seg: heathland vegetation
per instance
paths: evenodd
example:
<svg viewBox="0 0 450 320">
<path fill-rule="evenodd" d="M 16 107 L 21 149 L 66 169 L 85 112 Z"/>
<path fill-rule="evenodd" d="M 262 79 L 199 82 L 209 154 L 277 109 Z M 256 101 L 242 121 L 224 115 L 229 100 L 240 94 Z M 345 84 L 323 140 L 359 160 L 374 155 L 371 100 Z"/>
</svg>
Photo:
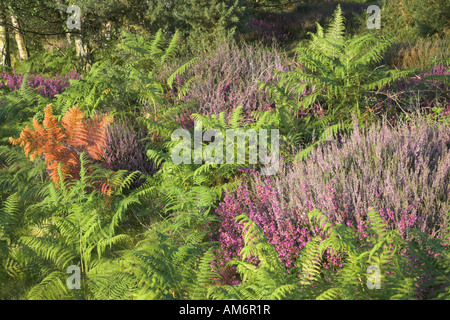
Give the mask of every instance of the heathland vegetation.
<svg viewBox="0 0 450 320">
<path fill-rule="evenodd" d="M 450 53 L 449 0 L 370 1 L 257 0 L 84 0 L 74 1 L 0 0 L 0 299 L 446 299 L 450 299 Z M 179 128 L 194 135 L 200 121 L 203 129 L 226 135 L 229 130 L 279 132 L 279 140 L 258 141 L 278 159 L 277 171 L 264 175 L 265 163 L 249 161 L 255 150 L 248 144 L 232 147 L 245 152 L 245 160 L 232 163 L 206 161 L 200 156 L 219 141 L 203 138 L 188 157 L 201 161 L 173 162 L 173 151 L 178 150 L 172 134 Z M 369 28 L 370 22 L 379 13 L 380 28 Z M 381 11 L 367 14 L 367 6 L 376 4 Z"/>
</svg>

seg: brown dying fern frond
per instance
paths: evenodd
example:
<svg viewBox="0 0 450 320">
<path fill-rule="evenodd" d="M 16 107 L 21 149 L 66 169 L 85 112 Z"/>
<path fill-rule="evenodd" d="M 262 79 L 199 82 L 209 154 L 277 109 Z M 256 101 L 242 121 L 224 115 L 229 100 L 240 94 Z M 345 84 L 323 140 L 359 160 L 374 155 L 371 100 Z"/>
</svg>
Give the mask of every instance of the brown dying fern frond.
<svg viewBox="0 0 450 320">
<path fill-rule="evenodd" d="M 100 160 L 104 153 L 104 149 L 106 145 L 106 127 L 114 120 L 106 115 L 102 117 L 97 116 L 92 119 L 85 119 L 83 111 L 76 106 L 71 107 L 62 118 L 60 124 L 53 115 L 52 105 L 48 104 L 44 110 L 44 119 L 42 125 L 34 118 L 33 123 L 34 130 L 27 125 L 22 131 L 18 139 L 10 138 L 10 142 L 14 145 L 20 144 L 20 146 L 24 148 L 25 154 L 32 161 L 38 157 L 44 156 L 47 169 L 51 178 L 57 186 L 59 184 L 58 167 L 61 162 L 61 170 L 63 177 L 71 179 L 80 179 L 80 156 L 82 152 L 86 152 L 93 160 Z"/>
</svg>

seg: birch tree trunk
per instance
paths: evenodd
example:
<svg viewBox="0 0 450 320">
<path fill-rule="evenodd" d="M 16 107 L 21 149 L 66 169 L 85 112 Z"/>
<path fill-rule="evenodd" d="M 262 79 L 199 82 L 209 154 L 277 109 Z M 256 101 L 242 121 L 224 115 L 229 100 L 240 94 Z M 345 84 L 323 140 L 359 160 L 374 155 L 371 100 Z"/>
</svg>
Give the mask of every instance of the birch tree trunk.
<svg viewBox="0 0 450 320">
<path fill-rule="evenodd" d="M 6 10 L 3 4 L 3 2 L 0 2 L 0 66 L 10 66 L 9 46 L 8 39 L 8 32 L 6 24 Z"/>
<path fill-rule="evenodd" d="M 104 29 L 104 36 L 107 41 L 110 41 L 111 39 L 112 28 L 112 24 L 111 21 L 109 21 L 105 24 Z"/>
<path fill-rule="evenodd" d="M 74 43 L 79 64 L 84 71 L 87 71 L 89 67 L 88 63 L 89 59 L 89 52 L 87 44 L 83 40 L 82 23 L 80 20 L 79 30 L 78 27 L 74 29 L 68 28 L 74 31 L 78 31 L 73 33 L 71 32 L 66 32 L 66 39 L 70 47 L 72 43 Z M 62 18 L 66 19 L 69 16 L 65 10 L 67 7 L 64 0 L 58 0 L 60 8 L 64 8 L 64 10 L 60 9 L 59 13 Z"/>
<path fill-rule="evenodd" d="M 81 65 L 83 70 L 86 71 L 89 69 L 88 60 L 89 56 L 88 55 L 88 48 L 87 44 L 83 42 L 82 34 L 75 34 L 74 41 L 76 49 L 76 54 L 80 64 Z"/>
<path fill-rule="evenodd" d="M 13 26 L 15 30 L 14 32 L 17 45 L 19 53 L 19 56 L 21 60 L 27 60 L 28 58 L 28 54 L 24 40 L 23 36 L 20 31 L 20 26 L 19 21 L 18 21 L 16 16 L 12 13 L 11 14 L 11 21 Z"/>
<path fill-rule="evenodd" d="M 66 33 L 66 38 L 67 42 L 69 45 L 70 46 L 72 44 L 71 37 L 70 33 Z"/>
<path fill-rule="evenodd" d="M 69 46 L 72 44 L 72 40 L 71 35 L 69 32 L 66 32 L 66 40 Z M 59 9 L 59 11 L 58 9 L 59 15 L 62 19 L 66 19 L 67 17 L 67 15 L 65 11 L 61 9 Z M 61 8 L 65 6 L 65 1 L 63 0 L 58 0 L 58 3 L 60 7 Z"/>
</svg>

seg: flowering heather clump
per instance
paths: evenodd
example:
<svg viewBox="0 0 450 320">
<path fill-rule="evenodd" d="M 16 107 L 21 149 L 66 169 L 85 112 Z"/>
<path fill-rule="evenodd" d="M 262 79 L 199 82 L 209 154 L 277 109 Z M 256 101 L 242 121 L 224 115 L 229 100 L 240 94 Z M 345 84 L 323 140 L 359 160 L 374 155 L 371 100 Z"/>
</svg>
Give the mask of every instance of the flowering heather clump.
<svg viewBox="0 0 450 320">
<path fill-rule="evenodd" d="M 280 259 L 288 267 L 296 267 L 295 263 L 301 251 L 314 234 L 325 237 L 324 231 L 318 228 L 311 230 L 306 216 L 293 214 L 289 203 L 284 202 L 283 193 L 288 191 L 288 186 L 277 186 L 272 183 L 270 178 L 263 178 L 255 171 L 243 169 L 250 173 L 250 181 L 243 181 L 234 192 L 226 193 L 216 212 L 222 219 L 218 232 L 218 239 L 221 244 L 221 255 L 223 259 L 222 264 L 236 257 L 240 257 L 240 251 L 244 245 L 244 241 L 242 237 L 243 225 L 236 222 L 236 217 L 245 212 L 247 216 L 261 228 L 270 243 L 275 246 Z M 324 268 L 335 266 L 342 267 L 340 256 L 328 251 L 324 253 L 325 262 Z"/>
<path fill-rule="evenodd" d="M 356 214 L 365 215 L 368 207 L 372 206 L 378 210 L 391 211 L 392 225 L 398 228 L 404 224 L 410 224 L 413 218 L 415 227 L 433 236 L 443 227 L 444 218 L 450 207 L 448 186 L 450 177 L 450 129 L 444 125 L 430 122 L 421 118 L 409 123 L 402 123 L 393 129 L 385 122 L 375 124 L 362 134 L 356 129 L 351 137 L 341 142 L 333 141 L 317 150 L 307 161 L 296 163 L 283 178 L 277 177 L 277 184 L 286 184 L 290 186 L 288 198 L 294 207 L 305 213 L 312 209 L 319 209 L 330 217 L 333 221 L 345 223 L 349 220 L 357 224 Z"/>
<path fill-rule="evenodd" d="M 107 132 L 106 149 L 104 159 L 105 164 L 111 169 L 116 171 L 118 170 L 139 171 L 150 176 L 156 169 L 155 165 L 146 157 L 146 142 L 141 140 L 146 137 L 145 131 L 136 130 L 126 119 L 116 121 L 108 127 Z"/>
<path fill-rule="evenodd" d="M 18 75 L 14 69 L 12 75 L 6 72 L 0 74 L 5 81 L 6 79 L 6 83 L 0 83 L 2 87 L 3 86 L 7 86 L 11 91 L 15 91 L 19 89 L 21 85 L 23 77 L 23 74 Z"/>
<path fill-rule="evenodd" d="M 399 230 L 404 238 L 408 239 L 407 228 L 416 228 L 434 237 L 439 237 L 445 226 L 445 217 L 450 209 L 449 189 L 450 171 L 450 129 L 442 124 L 429 122 L 421 118 L 409 123 L 403 123 L 394 129 L 386 122 L 375 124 L 365 132 L 360 132 L 357 128 L 351 136 L 340 141 L 334 140 L 314 151 L 306 161 L 296 162 L 290 166 L 283 164 L 278 175 L 269 178 L 260 175 L 256 172 L 250 173 L 250 178 L 235 191 L 226 194 L 216 213 L 222 218 L 218 236 L 223 252 L 223 256 L 226 261 L 238 255 L 243 243 L 240 231 L 242 227 L 235 222 L 235 217 L 243 213 L 247 214 L 264 232 L 270 243 L 274 244 L 283 262 L 292 267 L 299 252 L 313 235 L 321 235 L 321 230 L 308 230 L 306 214 L 314 209 L 318 209 L 329 217 L 332 222 L 344 224 L 357 230 L 358 238 L 362 240 L 369 237 L 367 230 L 368 207 L 373 207 L 378 210 L 390 228 Z M 339 257 L 332 256 L 327 259 L 333 265 L 339 265 Z"/>
<path fill-rule="evenodd" d="M 265 185 L 257 185 L 256 189 L 252 189 L 247 183 L 242 183 L 235 192 L 226 194 L 217 211 L 218 215 L 223 219 L 219 231 L 219 241 L 221 242 L 223 251 L 222 255 L 225 261 L 228 261 L 236 256 L 240 257 L 239 251 L 243 248 L 244 244 L 242 233 L 243 226 L 235 221 L 236 217 L 243 212 L 262 229 L 267 237 L 269 242 L 275 246 L 279 255 L 281 261 L 285 262 L 287 266 L 292 267 L 295 261 L 297 253 L 303 248 L 310 239 L 310 232 L 305 226 L 303 218 L 298 216 L 299 220 L 293 219 L 285 219 L 290 215 L 285 206 L 279 203 L 273 204 L 278 200 L 276 192 L 269 183 Z"/>
<path fill-rule="evenodd" d="M 186 79 L 193 78 L 186 96 L 182 97 L 181 104 L 193 103 L 194 107 L 189 112 L 205 115 L 217 114 L 224 112 L 229 115 L 237 106 L 243 105 L 244 114 L 249 118 L 253 110 L 273 110 L 275 106 L 269 94 L 259 89 L 258 82 L 273 83 L 274 70 L 286 72 L 290 69 L 287 59 L 274 48 L 266 49 L 244 44 L 240 48 L 236 43 L 220 42 L 211 52 L 205 53 L 187 73 L 183 79 L 178 79 L 180 86 Z"/>
<path fill-rule="evenodd" d="M 70 85 L 69 79 L 81 79 L 81 76 L 75 72 L 71 72 L 63 76 L 58 75 L 48 78 L 43 75 L 30 75 L 28 78 L 27 83 L 30 87 L 38 89 L 36 92 L 42 96 L 53 99 L 56 94 L 61 94 L 64 90 L 64 89 Z M 23 74 L 17 74 L 14 69 L 13 74 L 10 74 L 5 72 L 0 74 L 6 82 L 6 86 L 12 91 L 18 90 L 22 84 Z"/>
</svg>

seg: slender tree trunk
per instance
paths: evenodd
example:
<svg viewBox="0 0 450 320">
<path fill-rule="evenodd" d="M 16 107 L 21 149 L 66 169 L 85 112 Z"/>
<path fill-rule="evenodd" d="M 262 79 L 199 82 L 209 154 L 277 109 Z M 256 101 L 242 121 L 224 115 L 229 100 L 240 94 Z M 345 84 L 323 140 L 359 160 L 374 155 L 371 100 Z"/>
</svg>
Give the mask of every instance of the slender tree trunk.
<svg viewBox="0 0 450 320">
<path fill-rule="evenodd" d="M 72 44 L 71 35 L 70 33 L 66 33 L 66 38 L 67 42 L 69 45 L 70 46 Z"/>
<path fill-rule="evenodd" d="M 6 22 L 6 9 L 2 1 L 1 0 L 0 5 L 0 66 L 10 66 L 9 44 L 8 33 Z"/>
<path fill-rule="evenodd" d="M 112 24 L 111 21 L 109 21 L 105 24 L 104 29 L 104 36 L 107 41 L 110 41 L 111 39 L 112 28 Z"/>
<path fill-rule="evenodd" d="M 74 43 L 79 64 L 82 70 L 87 71 L 89 67 L 89 52 L 88 47 L 86 43 L 83 39 L 82 21 L 81 20 L 80 30 L 74 30 L 79 32 L 74 33 L 66 32 L 66 39 L 70 47 L 72 43 Z M 67 18 L 67 12 L 63 10 L 58 10 L 61 17 Z M 59 4 L 60 4 L 61 8 L 66 8 L 65 1 L 63 0 L 58 0 Z"/>
<path fill-rule="evenodd" d="M 71 34 L 68 32 L 66 32 L 66 39 L 69 46 L 71 46 L 72 42 Z M 62 19 L 66 19 L 67 17 L 67 16 L 66 12 L 60 9 L 59 10 L 59 15 Z M 61 7 L 64 7 L 65 5 L 65 1 L 63 0 L 59 0 L 58 2 Z"/>
<path fill-rule="evenodd" d="M 23 36 L 20 32 L 20 26 L 19 22 L 16 17 L 12 12 L 11 17 L 11 21 L 13 26 L 15 30 L 14 32 L 17 45 L 19 53 L 19 56 L 21 60 L 27 60 L 29 56 L 28 57 L 28 52 L 25 44 Z"/>
<path fill-rule="evenodd" d="M 75 34 L 75 39 L 74 41 L 76 49 L 76 54 L 78 59 L 81 66 L 84 71 L 87 71 L 90 67 L 88 62 L 89 60 L 89 52 L 87 44 L 86 44 L 83 40 L 82 34 Z"/>
</svg>

